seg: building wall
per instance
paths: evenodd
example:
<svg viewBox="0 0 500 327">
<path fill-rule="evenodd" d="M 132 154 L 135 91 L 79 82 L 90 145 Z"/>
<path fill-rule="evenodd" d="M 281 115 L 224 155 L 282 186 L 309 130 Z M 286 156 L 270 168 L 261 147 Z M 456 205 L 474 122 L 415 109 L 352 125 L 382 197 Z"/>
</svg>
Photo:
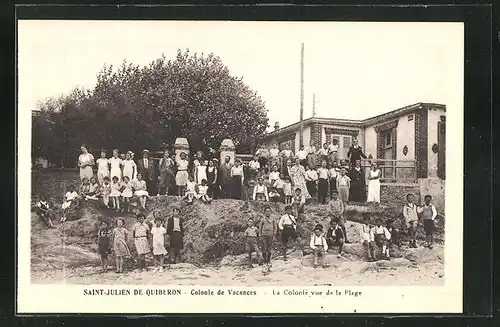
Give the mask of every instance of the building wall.
<svg viewBox="0 0 500 327">
<path fill-rule="evenodd" d="M 364 146 L 363 144 L 362 146 L 364 150 L 364 151 L 367 156 L 371 155 L 373 158 L 377 158 L 377 135 L 373 126 L 369 126 L 364 129 Z"/>
<path fill-rule="evenodd" d="M 414 112 L 410 114 L 399 117 L 398 125 L 396 129 L 397 139 L 396 160 L 415 160 L 415 117 Z M 408 149 L 408 152 L 406 156 L 403 153 L 403 149 L 406 145 Z"/>
<path fill-rule="evenodd" d="M 444 109 L 437 108 L 433 107 L 427 107 L 428 123 L 427 129 L 428 139 L 427 147 L 428 159 L 428 177 L 437 177 L 438 158 L 438 154 L 433 152 L 432 149 L 433 145 L 438 143 L 438 123 L 440 120 L 440 116 L 445 115 Z"/>
<path fill-rule="evenodd" d="M 303 143 L 304 147 L 308 146 L 310 141 L 311 131 L 311 130 L 310 126 L 304 126 L 303 131 Z M 295 149 L 291 149 L 295 152 L 293 153 L 297 153 L 298 150 L 299 152 L 300 142 L 300 128 L 298 128 L 295 135 Z"/>
</svg>

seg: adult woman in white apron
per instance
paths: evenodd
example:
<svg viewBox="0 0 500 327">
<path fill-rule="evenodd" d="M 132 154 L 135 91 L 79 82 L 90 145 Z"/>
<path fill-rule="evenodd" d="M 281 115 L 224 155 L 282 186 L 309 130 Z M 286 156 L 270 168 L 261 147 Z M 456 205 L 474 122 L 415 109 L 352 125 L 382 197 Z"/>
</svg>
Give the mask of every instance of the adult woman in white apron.
<svg viewBox="0 0 500 327">
<path fill-rule="evenodd" d="M 93 177 L 93 171 L 92 167 L 94 164 L 94 159 L 93 155 L 89 153 L 86 147 L 87 146 L 82 145 L 81 148 L 82 154 L 79 155 L 78 161 L 78 165 L 80 169 L 80 178 L 82 181 L 85 177 L 86 178 L 90 180 L 91 177 Z"/>
<path fill-rule="evenodd" d="M 368 180 L 368 189 L 367 202 L 381 203 L 380 202 L 380 178 L 381 172 L 378 168 L 376 162 L 372 162 L 371 169 L 369 173 Z"/>
</svg>

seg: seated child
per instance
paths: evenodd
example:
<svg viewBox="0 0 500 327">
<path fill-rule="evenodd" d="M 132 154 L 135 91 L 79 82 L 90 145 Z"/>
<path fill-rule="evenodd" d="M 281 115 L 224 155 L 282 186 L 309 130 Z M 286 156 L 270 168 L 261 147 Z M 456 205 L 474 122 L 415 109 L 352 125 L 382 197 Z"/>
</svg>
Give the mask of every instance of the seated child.
<svg viewBox="0 0 500 327">
<path fill-rule="evenodd" d="M 110 179 L 108 176 L 104 176 L 106 177 L 103 177 L 103 183 L 100 188 L 100 193 L 102 197 L 103 204 L 104 204 L 106 208 L 109 208 L 109 204 L 111 189 Z"/>
<path fill-rule="evenodd" d="M 41 195 L 39 200 L 37 204 L 37 213 L 39 217 L 43 219 L 46 224 L 51 228 L 56 228 L 53 224 L 54 212 L 51 205 L 47 200 L 45 196 L 46 195 Z"/>
<path fill-rule="evenodd" d="M 375 260 L 375 257 L 374 252 L 372 246 L 373 240 L 374 242 L 372 231 L 373 226 L 370 223 L 369 215 L 367 213 L 363 213 L 363 222 L 359 230 L 361 242 L 365 248 L 367 252 L 368 260 L 370 262 Z"/>
<path fill-rule="evenodd" d="M 272 170 L 269 174 L 269 183 L 272 187 L 273 186 L 275 182 L 279 179 L 280 174 L 278 170 L 278 166 L 277 165 L 273 165 Z"/>
<path fill-rule="evenodd" d="M 328 248 L 328 243 L 323 235 L 322 230 L 323 228 L 321 224 L 317 224 L 315 227 L 314 232 L 311 236 L 310 242 L 310 246 L 313 251 L 314 258 L 314 262 L 313 267 L 317 269 L 319 262 L 323 268 L 327 268 L 324 262 L 324 258 L 327 252 Z"/>
<path fill-rule="evenodd" d="M 89 193 L 87 197 L 87 199 L 98 200 L 98 196 L 100 195 L 100 189 L 99 185 L 97 181 L 97 178 L 93 176 L 93 177 L 90 178 L 90 188 Z"/>
<path fill-rule="evenodd" d="M 283 192 L 284 196 L 285 204 L 291 204 L 292 202 L 292 188 L 291 181 L 289 176 L 286 176 L 284 179 L 283 188 Z"/>
<path fill-rule="evenodd" d="M 194 180 L 193 176 L 189 176 L 188 181 L 186 184 L 186 188 L 184 198 L 187 199 L 187 203 L 190 204 L 192 204 L 194 200 L 194 199 L 197 195 L 196 188 L 196 184 L 194 181 Z"/>
<path fill-rule="evenodd" d="M 259 265 L 262 265 L 262 255 L 259 248 L 258 241 L 259 231 L 257 227 L 255 225 L 253 219 L 250 218 L 247 223 L 248 227 L 245 231 L 246 245 L 246 250 L 248 254 L 249 262 L 249 267 L 253 267 L 252 264 L 252 254 L 254 250 L 257 254 L 259 259 Z"/>
<path fill-rule="evenodd" d="M 83 178 L 82 181 L 82 185 L 81 183 L 79 191 L 81 198 L 82 198 L 86 200 L 90 199 L 95 192 L 92 192 L 92 191 L 89 179 L 87 178 Z"/>
<path fill-rule="evenodd" d="M 339 247 L 338 255 L 336 256 L 341 257 L 345 238 L 344 232 L 337 219 L 331 219 L 330 224 L 331 225 L 327 232 L 326 239 L 328 243 L 329 248 L 333 249 L 334 245 Z"/>
<path fill-rule="evenodd" d="M 142 209 L 146 210 L 146 204 L 147 198 L 149 194 L 147 190 L 147 185 L 145 180 L 143 180 L 142 175 L 141 173 L 137 173 L 136 178 L 136 179 L 133 183 L 134 195 L 138 197 L 139 198 L 139 202 Z"/>
<path fill-rule="evenodd" d="M 280 199 L 281 197 L 276 188 L 273 187 L 269 189 L 269 198 L 271 202 L 280 202 Z"/>
<path fill-rule="evenodd" d="M 394 221 L 393 219 L 389 219 L 387 222 L 387 228 L 391 236 L 389 240 L 389 246 L 396 245 L 399 249 L 401 246 L 399 229 L 398 228 L 394 226 Z"/>
<path fill-rule="evenodd" d="M 68 192 L 65 194 L 64 201 L 61 207 L 63 211 L 63 213 L 61 217 L 62 222 L 66 221 L 66 216 L 67 212 L 72 208 L 70 207 L 78 207 L 79 201 L 78 203 L 79 198 L 79 194 L 75 191 L 75 187 L 71 184 L 68 188 Z"/>
<path fill-rule="evenodd" d="M 391 235 L 387 229 L 387 228 L 382 225 L 382 219 L 377 218 L 375 227 L 371 228 L 371 239 L 374 239 L 371 242 L 373 252 L 375 246 L 382 248 L 381 255 L 385 255 L 386 259 L 390 260 L 388 244 L 389 239 L 390 241 Z"/>
<path fill-rule="evenodd" d="M 198 191 L 197 198 L 201 199 L 202 202 L 207 204 L 211 203 L 212 199 L 209 197 L 208 193 L 208 189 L 207 180 L 202 178 L 201 185 L 198 185 Z"/>
</svg>

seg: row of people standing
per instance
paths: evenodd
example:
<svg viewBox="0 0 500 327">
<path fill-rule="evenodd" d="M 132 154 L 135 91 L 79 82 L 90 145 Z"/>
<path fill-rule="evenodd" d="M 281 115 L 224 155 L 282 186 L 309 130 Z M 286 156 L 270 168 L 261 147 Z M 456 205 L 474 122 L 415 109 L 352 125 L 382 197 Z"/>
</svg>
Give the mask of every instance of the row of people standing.
<svg viewBox="0 0 500 327">
<path fill-rule="evenodd" d="M 283 167 L 288 159 L 296 158 L 300 160 L 301 165 L 306 166 L 306 165 L 314 169 L 320 166 L 322 161 L 326 161 L 328 165 L 333 166 L 334 161 L 335 162 L 340 165 L 339 145 L 337 139 L 333 138 L 330 142 L 325 142 L 321 148 L 317 149 L 313 140 L 311 140 L 308 146 L 301 145 L 296 154 L 291 150 L 289 144 L 284 144 L 283 149 L 280 151 L 277 143 L 274 143 L 269 150 L 264 143 L 257 151 L 256 150 L 254 159 L 259 163 L 259 167 L 268 172 L 275 165 Z M 353 143 L 350 147 L 347 153 L 347 158 L 351 167 L 354 167 L 356 160 L 367 159 L 367 158 L 362 149 L 358 144 L 358 140 L 353 138 Z"/>
</svg>

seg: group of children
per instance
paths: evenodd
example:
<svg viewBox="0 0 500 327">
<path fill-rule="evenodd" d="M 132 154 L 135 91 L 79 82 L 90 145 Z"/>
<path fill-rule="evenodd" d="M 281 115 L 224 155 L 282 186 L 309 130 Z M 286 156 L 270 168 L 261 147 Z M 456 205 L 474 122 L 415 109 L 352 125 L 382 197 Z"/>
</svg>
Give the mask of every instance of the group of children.
<svg viewBox="0 0 500 327">
<path fill-rule="evenodd" d="M 368 214 L 363 215 L 363 223 L 359 231 L 361 241 L 366 249 L 366 254 L 369 261 L 377 260 L 376 251 L 380 249 L 380 255 L 385 259 L 390 259 L 390 248 L 394 246 L 401 247 L 401 235 L 406 235 L 410 246 L 416 248 L 416 229 L 419 219 L 418 214 L 420 214 L 426 236 L 424 246 L 432 249 L 434 241 L 433 237 L 437 212 L 430 195 L 424 196 L 424 205 L 418 207 L 414 202 L 414 195 L 408 193 L 407 202 L 404 206 L 402 223 L 399 227 L 393 219 L 388 219 L 385 226 L 381 218 L 377 218 L 374 224 L 370 223 L 370 218 Z M 287 261 L 287 249 L 290 241 L 296 241 L 302 251 L 302 241 L 297 232 L 297 219 L 302 212 L 288 204 L 285 208 L 285 214 L 277 221 L 271 218 L 271 209 L 268 205 L 264 207 L 264 217 L 256 226 L 253 219 L 248 219 L 248 225 L 245 231 L 246 245 L 250 266 L 252 262 L 252 253 L 257 252 L 259 264 L 265 264 L 265 273 L 269 273 L 271 266 L 271 249 L 274 238 L 280 233 L 280 237 L 283 257 Z M 342 256 L 343 247 L 345 243 L 350 243 L 347 238 L 344 214 L 345 207 L 337 192 L 332 192 L 332 199 L 329 204 L 330 208 L 330 225 L 325 236 L 322 224 L 317 224 L 310 238 L 309 245 L 313 253 L 315 268 L 319 266 L 325 267 L 324 258 L 329 249 L 338 248 L 338 257 Z"/>
<path fill-rule="evenodd" d="M 183 241 L 184 229 L 180 209 L 174 207 L 172 216 L 166 221 L 160 217 L 159 211 L 154 213 L 154 223 L 151 227 L 145 220 L 145 215 L 140 212 L 137 216 L 137 222 L 129 231 L 125 226 L 125 218 L 117 218 L 115 227 L 111 229 L 110 223 L 104 220 L 101 221 L 97 235 L 98 248 L 101 259 L 101 265 L 103 273 L 108 270 L 109 262 L 109 255 L 113 252 L 116 264 L 116 273 L 123 273 L 124 259 L 131 256 L 131 252 L 128 245 L 130 240 L 134 240 L 133 241 L 137 255 L 138 269 L 142 271 L 147 269 L 146 260 L 146 255 L 152 254 L 154 261 L 154 269 L 162 273 L 165 265 L 165 257 L 170 254 L 171 263 L 177 263 L 181 262 L 181 250 L 183 247 Z"/>
</svg>

